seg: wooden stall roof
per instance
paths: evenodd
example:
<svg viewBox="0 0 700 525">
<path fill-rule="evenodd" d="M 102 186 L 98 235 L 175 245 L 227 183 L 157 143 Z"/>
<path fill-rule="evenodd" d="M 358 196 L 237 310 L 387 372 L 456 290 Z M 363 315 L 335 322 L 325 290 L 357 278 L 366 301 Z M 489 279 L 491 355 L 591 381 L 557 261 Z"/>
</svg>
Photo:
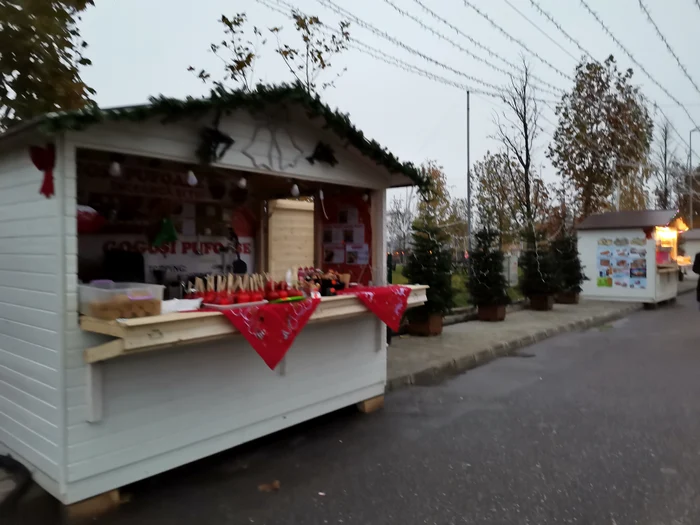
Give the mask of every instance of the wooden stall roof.
<svg viewBox="0 0 700 525">
<path fill-rule="evenodd" d="M 630 229 L 638 229 L 651 228 L 659 226 L 666 226 L 670 224 L 677 214 L 677 210 L 641 210 L 639 211 L 629 211 L 611 212 L 592 215 L 582 221 L 577 227 L 578 230 Z"/>
<path fill-rule="evenodd" d="M 186 118 L 198 119 L 209 112 L 228 113 L 243 108 L 253 113 L 260 113 L 270 109 L 293 106 L 301 107 L 309 120 L 321 120 L 324 129 L 334 134 L 362 155 L 394 174 L 402 175 L 422 191 L 427 191 L 432 185 L 430 178 L 411 162 L 403 162 L 374 140 L 369 138 L 350 121 L 347 115 L 326 105 L 319 97 L 311 94 L 299 84 L 280 84 L 276 85 L 258 85 L 253 91 L 239 90 L 230 90 L 220 87 L 212 91 L 209 97 L 203 98 L 189 97 L 183 100 L 163 96 L 151 97 L 148 104 L 110 108 L 88 107 L 77 110 L 49 113 L 21 123 L 0 134 L 0 142 L 11 136 L 36 129 L 49 135 L 64 131 L 82 131 L 94 125 L 106 122 L 139 122 L 158 117 L 164 123 Z"/>
</svg>

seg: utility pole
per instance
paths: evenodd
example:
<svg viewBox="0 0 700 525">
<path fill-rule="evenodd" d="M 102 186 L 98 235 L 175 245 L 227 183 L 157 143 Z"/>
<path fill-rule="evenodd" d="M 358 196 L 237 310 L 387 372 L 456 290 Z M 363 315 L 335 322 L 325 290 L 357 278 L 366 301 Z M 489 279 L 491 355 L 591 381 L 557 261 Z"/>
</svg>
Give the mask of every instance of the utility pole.
<svg viewBox="0 0 700 525">
<path fill-rule="evenodd" d="M 471 256 L 472 242 L 472 232 L 471 193 L 471 180 L 470 157 L 470 93 L 468 89 L 466 93 L 467 107 L 467 224 L 467 247 L 469 256 Z"/>
<path fill-rule="evenodd" d="M 695 128 L 690 130 L 689 137 L 689 143 L 688 166 L 689 190 L 689 222 L 688 227 L 693 230 L 694 216 L 693 204 L 694 198 L 694 181 L 692 165 L 692 136 L 693 132 L 700 131 L 700 128 Z"/>
</svg>

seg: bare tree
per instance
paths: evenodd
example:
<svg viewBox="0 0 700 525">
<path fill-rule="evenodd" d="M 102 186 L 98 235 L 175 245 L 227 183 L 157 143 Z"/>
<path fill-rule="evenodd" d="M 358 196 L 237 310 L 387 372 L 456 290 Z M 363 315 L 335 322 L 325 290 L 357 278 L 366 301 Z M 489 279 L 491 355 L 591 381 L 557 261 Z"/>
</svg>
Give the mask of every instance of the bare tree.
<svg viewBox="0 0 700 525">
<path fill-rule="evenodd" d="M 408 250 L 410 244 L 411 234 L 411 229 L 416 216 L 416 198 L 414 188 L 412 187 L 406 190 L 404 197 L 394 197 L 387 215 L 388 215 L 387 226 L 389 242 L 392 250 L 404 253 Z"/>
<path fill-rule="evenodd" d="M 659 209 L 668 209 L 673 207 L 673 191 L 677 183 L 674 179 L 677 177 L 677 172 L 678 159 L 676 154 L 676 150 L 671 139 L 671 123 L 666 119 L 662 124 L 659 129 L 655 154 L 656 159 L 655 182 L 655 188 L 656 204 Z"/>
<path fill-rule="evenodd" d="M 528 233 L 534 230 L 537 215 L 536 204 L 536 191 L 539 186 L 544 186 L 533 170 L 533 156 L 536 140 L 540 129 L 538 124 L 540 113 L 531 83 L 530 65 L 523 59 L 523 71 L 519 77 L 512 77 L 509 86 L 503 91 L 501 98 L 507 109 L 495 115 L 494 121 L 498 129 L 496 137 L 502 144 L 507 157 L 516 162 L 505 162 L 503 176 L 508 178 L 514 204 L 521 218 L 522 225 Z"/>
</svg>

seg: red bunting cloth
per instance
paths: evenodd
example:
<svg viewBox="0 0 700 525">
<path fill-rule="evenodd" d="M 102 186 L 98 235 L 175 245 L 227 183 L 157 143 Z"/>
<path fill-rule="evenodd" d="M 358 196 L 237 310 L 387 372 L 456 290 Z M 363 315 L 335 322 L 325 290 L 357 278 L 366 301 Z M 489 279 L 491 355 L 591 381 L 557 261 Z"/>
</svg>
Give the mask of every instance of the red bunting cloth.
<svg viewBox="0 0 700 525">
<path fill-rule="evenodd" d="M 298 335 L 307 323 L 320 302 L 319 298 L 305 300 L 286 303 L 276 303 L 236 308 L 225 310 L 219 310 L 246 339 L 272 371 L 284 357 Z"/>
<path fill-rule="evenodd" d="M 395 332 L 399 331 L 401 319 L 407 308 L 409 295 L 410 297 L 411 288 L 399 285 L 387 285 L 389 286 L 367 287 L 356 287 L 341 291 L 338 295 L 354 295 L 371 311 L 390 328 Z"/>
<path fill-rule="evenodd" d="M 31 160 L 37 169 L 44 172 L 44 178 L 40 190 L 40 194 L 45 195 L 47 199 L 55 194 L 53 172 L 55 165 L 55 145 L 49 144 L 45 147 L 35 146 L 31 146 L 29 150 Z"/>
</svg>

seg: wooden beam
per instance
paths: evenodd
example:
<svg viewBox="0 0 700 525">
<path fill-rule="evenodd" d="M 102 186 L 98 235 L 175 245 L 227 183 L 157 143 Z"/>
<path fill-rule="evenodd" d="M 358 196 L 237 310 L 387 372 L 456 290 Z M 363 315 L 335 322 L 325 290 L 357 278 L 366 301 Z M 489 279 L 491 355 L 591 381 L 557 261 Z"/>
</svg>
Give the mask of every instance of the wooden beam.
<svg viewBox="0 0 700 525">
<path fill-rule="evenodd" d="M 85 520 L 93 520 L 99 516 L 116 509 L 121 502 L 120 491 L 116 489 L 88 499 L 66 506 L 63 513 L 68 522 L 77 522 Z"/>
<path fill-rule="evenodd" d="M 93 363 L 110 359 L 118 356 L 124 353 L 124 339 L 117 339 L 95 347 L 84 349 L 84 360 L 88 363 Z"/>
<path fill-rule="evenodd" d="M 384 405 L 384 394 L 358 403 L 356 405 L 359 411 L 363 413 L 371 413 L 380 410 Z"/>
</svg>

